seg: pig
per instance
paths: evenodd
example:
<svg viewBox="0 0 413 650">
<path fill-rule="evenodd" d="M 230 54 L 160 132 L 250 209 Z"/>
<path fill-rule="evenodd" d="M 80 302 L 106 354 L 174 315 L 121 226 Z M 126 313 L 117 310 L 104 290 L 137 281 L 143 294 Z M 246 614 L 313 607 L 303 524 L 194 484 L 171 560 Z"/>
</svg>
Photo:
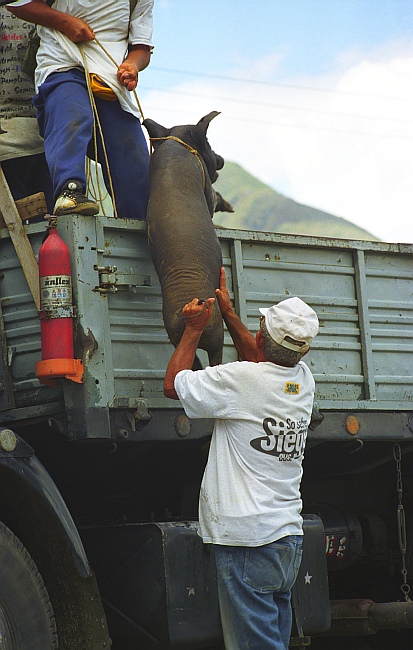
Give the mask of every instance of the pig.
<svg viewBox="0 0 413 650">
<path fill-rule="evenodd" d="M 183 125 L 166 128 L 150 119 L 145 119 L 143 123 L 149 134 L 153 150 L 150 163 L 150 194 L 147 215 L 148 240 L 152 258 L 161 286 L 163 305 L 163 321 L 170 341 L 176 348 L 185 329 L 182 314 L 182 307 L 194 298 L 204 300 L 215 295 L 215 290 L 219 285 L 222 257 L 220 245 L 212 221 L 214 211 L 222 210 L 233 211 L 231 207 L 212 186 L 224 164 L 223 158 L 214 152 L 207 141 L 206 133 L 211 120 L 220 113 L 214 111 L 203 117 L 196 125 Z M 199 347 L 207 352 L 210 365 L 216 365 L 222 362 L 223 338 L 223 324 L 218 302 L 214 302 L 210 322 L 200 338 Z M 194 369 L 201 366 L 196 358 Z"/>
</svg>

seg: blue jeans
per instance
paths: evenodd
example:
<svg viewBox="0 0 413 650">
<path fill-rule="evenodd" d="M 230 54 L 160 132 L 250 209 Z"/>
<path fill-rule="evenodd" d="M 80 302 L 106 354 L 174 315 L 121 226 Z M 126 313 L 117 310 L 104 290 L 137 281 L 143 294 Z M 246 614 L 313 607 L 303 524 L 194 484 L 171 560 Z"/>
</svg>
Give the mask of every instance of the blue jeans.
<svg viewBox="0 0 413 650">
<path fill-rule="evenodd" d="M 33 100 L 33 104 L 36 108 L 39 131 L 43 138 L 46 157 L 52 180 L 55 200 L 59 195 L 64 185 L 70 180 L 78 180 L 85 189 L 86 183 L 85 158 L 91 147 L 94 120 L 84 72 L 76 68 L 63 72 L 57 72 L 48 76 Z M 111 102 L 97 97 L 95 99 L 103 134 L 104 141 L 108 157 L 116 204 L 119 217 L 145 219 L 149 194 L 149 152 L 140 122 L 131 114 L 123 110 L 118 101 Z M 110 191 L 108 173 L 102 151 L 102 143 L 98 132 L 98 156 L 107 189 Z"/>
<path fill-rule="evenodd" d="M 290 591 L 296 579 L 302 556 L 302 536 L 288 536 L 269 544 L 258 547 L 245 547 L 214 545 L 217 570 L 220 611 L 226 650 L 288 650 L 292 621 L 291 595 Z"/>
</svg>

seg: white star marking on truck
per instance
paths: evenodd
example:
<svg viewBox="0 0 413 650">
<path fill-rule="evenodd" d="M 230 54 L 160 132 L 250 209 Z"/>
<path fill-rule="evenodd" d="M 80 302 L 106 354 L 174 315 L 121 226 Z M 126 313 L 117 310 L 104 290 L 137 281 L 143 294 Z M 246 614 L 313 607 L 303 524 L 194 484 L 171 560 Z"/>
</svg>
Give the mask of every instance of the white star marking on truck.
<svg viewBox="0 0 413 650">
<path fill-rule="evenodd" d="M 305 576 L 304 575 L 305 583 L 306 584 L 310 584 L 310 582 L 313 576 L 309 575 L 308 570 Z"/>
</svg>

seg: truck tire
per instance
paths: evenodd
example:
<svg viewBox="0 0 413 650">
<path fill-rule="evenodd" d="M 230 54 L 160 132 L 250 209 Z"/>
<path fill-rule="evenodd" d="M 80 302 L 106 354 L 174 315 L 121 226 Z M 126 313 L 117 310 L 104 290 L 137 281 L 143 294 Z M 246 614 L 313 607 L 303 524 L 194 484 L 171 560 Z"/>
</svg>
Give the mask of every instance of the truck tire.
<svg viewBox="0 0 413 650">
<path fill-rule="evenodd" d="M 1 521 L 0 524 L 0 650 L 55 650 L 58 646 L 56 626 L 52 606 L 46 588 L 34 562 L 25 548 L 17 538 Z"/>
</svg>

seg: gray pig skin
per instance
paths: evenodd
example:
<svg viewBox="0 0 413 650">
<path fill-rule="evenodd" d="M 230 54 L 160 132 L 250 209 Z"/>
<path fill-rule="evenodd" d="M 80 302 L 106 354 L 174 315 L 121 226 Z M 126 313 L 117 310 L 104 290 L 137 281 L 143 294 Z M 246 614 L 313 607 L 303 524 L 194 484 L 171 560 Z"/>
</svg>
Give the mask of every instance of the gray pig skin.
<svg viewBox="0 0 413 650">
<path fill-rule="evenodd" d="M 219 287 L 220 269 L 222 265 L 221 248 L 211 219 L 217 204 L 217 195 L 211 186 L 218 176 L 217 169 L 223 168 L 224 160 L 212 151 L 206 137 L 206 131 L 211 120 L 220 113 L 213 112 L 203 118 L 195 125 L 176 126 L 168 129 L 147 118 L 143 123 L 148 131 L 153 148 L 150 164 L 150 195 L 147 216 L 149 248 L 162 290 L 164 324 L 171 343 L 176 347 L 181 339 L 184 329 L 182 307 L 194 298 L 202 300 L 215 296 L 215 289 Z M 207 351 L 210 365 L 216 365 L 222 362 L 223 336 L 223 324 L 218 302 L 214 302 L 210 321 L 202 335 L 198 347 Z M 199 155 L 189 151 L 182 143 L 168 137 L 177 138 L 196 150 Z"/>
</svg>

